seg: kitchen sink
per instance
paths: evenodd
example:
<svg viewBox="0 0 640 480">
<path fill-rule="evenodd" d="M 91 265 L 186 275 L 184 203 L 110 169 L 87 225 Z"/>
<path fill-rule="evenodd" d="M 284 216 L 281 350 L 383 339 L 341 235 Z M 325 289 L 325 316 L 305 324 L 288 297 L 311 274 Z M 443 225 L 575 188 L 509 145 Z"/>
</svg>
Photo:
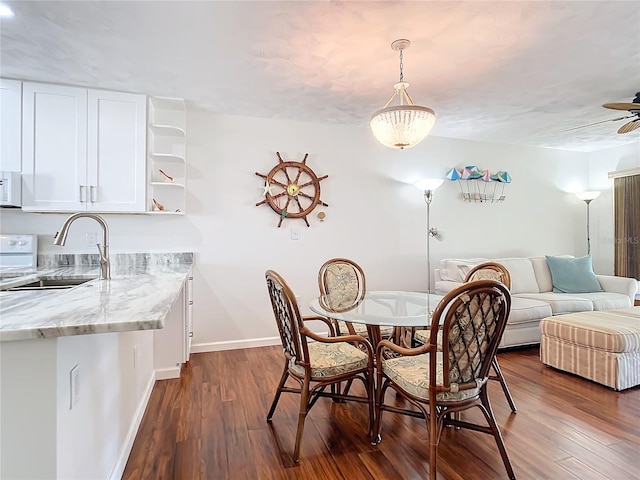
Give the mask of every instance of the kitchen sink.
<svg viewBox="0 0 640 480">
<path fill-rule="evenodd" d="M 8 288 L 5 290 L 12 291 L 39 290 L 52 290 L 69 289 L 93 280 L 92 278 L 58 279 L 51 279 L 41 278 L 41 279 L 20 285 Z"/>
</svg>

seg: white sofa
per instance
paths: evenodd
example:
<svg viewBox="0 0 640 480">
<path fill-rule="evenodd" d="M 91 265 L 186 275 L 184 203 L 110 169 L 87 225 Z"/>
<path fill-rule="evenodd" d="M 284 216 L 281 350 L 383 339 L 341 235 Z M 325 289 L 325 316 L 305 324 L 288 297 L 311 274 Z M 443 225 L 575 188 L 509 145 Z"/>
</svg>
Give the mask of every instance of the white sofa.
<svg viewBox="0 0 640 480">
<path fill-rule="evenodd" d="M 435 293 L 444 294 L 461 284 L 466 274 L 472 266 L 488 261 L 499 262 L 508 269 L 511 279 L 512 306 L 500 348 L 540 343 L 541 335 L 539 324 L 542 319 L 550 316 L 576 312 L 627 308 L 632 306 L 639 284 L 635 279 L 613 276 L 595 275 L 603 291 L 588 293 L 553 293 L 552 277 L 545 256 L 536 257 L 494 258 L 443 259 L 440 263 L 440 268 L 434 271 Z"/>
</svg>

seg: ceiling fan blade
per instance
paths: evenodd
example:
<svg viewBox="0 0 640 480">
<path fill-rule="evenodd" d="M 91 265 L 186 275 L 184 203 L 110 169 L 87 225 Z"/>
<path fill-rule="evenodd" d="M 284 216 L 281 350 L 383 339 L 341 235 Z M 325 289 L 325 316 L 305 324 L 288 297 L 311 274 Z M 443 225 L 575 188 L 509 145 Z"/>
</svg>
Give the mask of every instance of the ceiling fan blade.
<svg viewBox="0 0 640 480">
<path fill-rule="evenodd" d="M 605 120 L 576 127 L 570 129 L 564 130 L 565 132 L 574 130 L 591 126 L 609 122 L 618 121 L 629 118 L 634 117 L 636 116 L 634 115 L 630 115 L 621 117 L 618 118 Z"/>
<path fill-rule="evenodd" d="M 605 108 L 620 110 L 640 110 L 640 103 L 606 103 L 602 105 Z"/>
<path fill-rule="evenodd" d="M 640 119 L 636 119 L 636 120 L 631 121 L 623 125 L 618 129 L 617 133 L 622 134 L 630 132 L 638 128 L 640 128 Z"/>
</svg>

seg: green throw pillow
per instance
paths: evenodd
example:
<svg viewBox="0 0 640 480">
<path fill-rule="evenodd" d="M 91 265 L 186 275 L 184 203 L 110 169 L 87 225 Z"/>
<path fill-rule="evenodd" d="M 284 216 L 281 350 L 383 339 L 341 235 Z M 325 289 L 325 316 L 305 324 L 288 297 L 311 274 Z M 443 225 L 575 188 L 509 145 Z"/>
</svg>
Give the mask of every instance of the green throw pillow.
<svg viewBox="0 0 640 480">
<path fill-rule="evenodd" d="M 545 256 L 551 273 L 554 292 L 569 293 L 586 293 L 603 291 L 593 271 L 591 254 L 583 257 L 573 258 Z"/>
</svg>

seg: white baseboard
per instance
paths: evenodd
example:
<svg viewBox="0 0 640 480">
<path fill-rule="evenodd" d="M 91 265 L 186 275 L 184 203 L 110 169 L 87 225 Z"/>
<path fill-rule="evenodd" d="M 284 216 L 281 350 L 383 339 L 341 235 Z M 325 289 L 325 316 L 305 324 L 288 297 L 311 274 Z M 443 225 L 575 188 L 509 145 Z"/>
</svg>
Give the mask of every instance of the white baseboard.
<svg viewBox="0 0 640 480">
<path fill-rule="evenodd" d="M 161 380 L 179 378 L 181 373 L 181 366 L 175 366 L 177 367 L 172 367 L 160 369 L 155 369 L 155 376 L 156 380 Z"/>
<path fill-rule="evenodd" d="M 281 343 L 280 336 L 276 337 L 269 337 L 234 341 L 216 342 L 192 344 L 191 349 L 191 353 L 199 353 L 219 351 L 241 349 L 267 346 L 280 345 Z"/>
<path fill-rule="evenodd" d="M 152 371 L 151 376 L 139 403 L 126 436 L 117 461 L 110 477 L 110 480 L 120 480 L 123 474 L 136 436 L 142 420 L 154 386 L 156 378 L 156 374 Z"/>
</svg>

